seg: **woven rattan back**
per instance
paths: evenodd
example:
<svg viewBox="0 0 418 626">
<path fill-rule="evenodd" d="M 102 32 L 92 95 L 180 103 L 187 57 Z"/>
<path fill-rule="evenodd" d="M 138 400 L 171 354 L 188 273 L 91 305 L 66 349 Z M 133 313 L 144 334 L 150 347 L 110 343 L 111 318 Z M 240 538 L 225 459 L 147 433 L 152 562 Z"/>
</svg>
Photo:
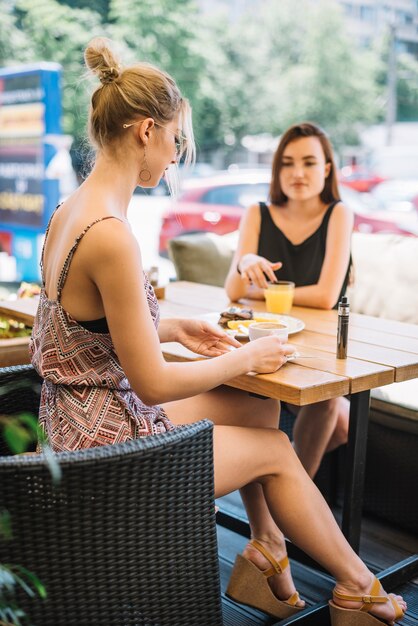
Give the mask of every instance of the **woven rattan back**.
<svg viewBox="0 0 418 626">
<path fill-rule="evenodd" d="M 215 626 L 222 625 L 219 576 L 213 494 L 212 424 L 206 420 L 169 432 L 126 443 L 80 451 L 56 454 L 63 472 L 61 482 L 54 486 L 42 455 L 6 457 L 0 458 L 0 505 L 11 514 L 13 539 L 0 542 L 1 562 L 17 563 L 36 573 L 48 590 L 47 600 L 29 599 L 25 595 L 19 596 L 20 605 L 25 609 L 33 626 Z"/>
</svg>

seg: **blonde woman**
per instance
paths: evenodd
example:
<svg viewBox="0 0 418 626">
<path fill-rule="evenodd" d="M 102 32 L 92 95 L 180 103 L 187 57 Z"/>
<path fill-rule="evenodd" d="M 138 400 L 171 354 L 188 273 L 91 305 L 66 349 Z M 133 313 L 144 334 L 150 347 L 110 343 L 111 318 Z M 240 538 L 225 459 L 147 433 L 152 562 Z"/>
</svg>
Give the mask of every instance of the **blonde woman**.
<svg viewBox="0 0 418 626">
<path fill-rule="evenodd" d="M 95 39 L 86 47 L 85 62 L 101 83 L 92 95 L 89 123 L 90 138 L 96 150 L 95 165 L 86 180 L 54 213 L 47 232 L 43 254 L 43 286 L 31 344 L 32 362 L 44 379 L 40 413 L 41 423 L 54 450 L 71 450 L 107 444 L 166 431 L 182 423 L 208 417 L 215 421 L 214 440 L 215 493 L 219 496 L 253 483 L 261 487 L 271 516 L 294 542 L 330 570 L 337 580 L 333 604 L 334 624 L 361 608 L 363 594 L 380 595 L 382 602 L 371 605 L 371 613 L 392 622 L 397 610 L 401 615 L 406 605 L 400 597 L 389 598 L 346 541 L 322 497 L 302 467 L 287 438 L 271 425 L 276 406 L 268 402 L 257 405 L 257 428 L 247 396 L 227 392 L 221 385 L 232 377 L 249 372 L 273 372 L 283 365 L 291 348 L 277 339 L 259 340 L 242 347 L 215 326 L 192 320 L 159 320 L 158 302 L 142 269 L 141 253 L 127 221 L 128 205 L 136 186 L 153 187 L 185 152 L 186 161 L 194 152 L 189 105 L 170 76 L 153 66 L 141 63 L 123 69 L 106 39 Z M 240 599 L 249 579 L 254 588 L 254 604 L 279 616 L 299 610 L 297 596 L 286 589 L 293 584 L 285 560 L 285 549 L 275 530 L 272 541 L 262 528 L 253 527 L 256 556 L 242 557 L 235 570 L 232 594 Z M 166 363 L 162 355 L 160 343 L 173 340 L 211 358 L 194 363 Z M 281 561 L 267 581 L 263 560 Z M 267 606 L 263 598 L 266 592 L 272 596 Z"/>
</svg>

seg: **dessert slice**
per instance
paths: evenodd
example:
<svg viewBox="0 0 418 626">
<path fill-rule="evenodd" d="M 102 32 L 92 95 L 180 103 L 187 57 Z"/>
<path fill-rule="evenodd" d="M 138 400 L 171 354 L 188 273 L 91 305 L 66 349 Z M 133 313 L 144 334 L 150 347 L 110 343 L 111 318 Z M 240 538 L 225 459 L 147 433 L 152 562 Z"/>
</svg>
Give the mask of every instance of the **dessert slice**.
<svg viewBox="0 0 418 626">
<path fill-rule="evenodd" d="M 226 310 L 221 313 L 218 322 L 218 324 L 224 328 L 228 327 L 228 322 L 234 320 L 240 321 L 249 320 L 253 319 L 253 309 L 248 309 L 242 308 L 235 306 L 231 306 Z"/>
</svg>

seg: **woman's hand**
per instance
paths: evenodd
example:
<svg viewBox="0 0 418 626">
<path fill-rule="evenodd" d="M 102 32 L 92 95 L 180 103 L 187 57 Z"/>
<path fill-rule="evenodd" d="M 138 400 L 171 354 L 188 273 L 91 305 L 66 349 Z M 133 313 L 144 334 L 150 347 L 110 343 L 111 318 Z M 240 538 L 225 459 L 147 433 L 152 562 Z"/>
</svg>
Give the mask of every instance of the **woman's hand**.
<svg viewBox="0 0 418 626">
<path fill-rule="evenodd" d="M 270 262 L 265 258 L 252 253 L 244 254 L 238 262 L 238 268 L 242 278 L 246 282 L 262 289 L 266 289 L 268 285 L 268 280 L 275 283 L 278 280 L 273 272 L 277 270 L 282 266 L 282 262 Z"/>
<path fill-rule="evenodd" d="M 195 353 L 210 357 L 214 357 L 219 356 L 229 351 L 233 348 L 241 347 L 241 343 L 226 333 L 221 328 L 207 322 L 194 319 L 183 319 L 177 321 L 177 326 L 175 330 L 176 341 L 180 343 Z"/>
<path fill-rule="evenodd" d="M 273 335 L 260 338 L 249 342 L 243 349 L 251 351 L 250 361 L 251 367 L 250 371 L 257 373 L 272 373 L 279 369 L 287 360 L 287 356 L 294 354 L 294 347 L 287 343 L 283 343 L 281 338 Z"/>
</svg>

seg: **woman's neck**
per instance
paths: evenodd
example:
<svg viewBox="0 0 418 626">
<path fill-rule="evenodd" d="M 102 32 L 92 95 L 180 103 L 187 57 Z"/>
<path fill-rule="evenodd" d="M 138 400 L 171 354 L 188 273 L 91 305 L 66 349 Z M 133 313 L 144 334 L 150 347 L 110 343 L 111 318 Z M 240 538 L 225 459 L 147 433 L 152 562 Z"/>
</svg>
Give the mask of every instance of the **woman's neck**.
<svg viewBox="0 0 418 626">
<path fill-rule="evenodd" d="M 310 217 L 315 218 L 322 214 L 326 208 L 327 205 L 323 203 L 319 195 L 312 198 L 305 200 L 296 200 L 288 199 L 288 200 L 285 206 L 290 214 L 296 217 L 303 216 L 305 220 Z"/>
<path fill-rule="evenodd" d="M 110 158 L 104 154 L 98 154 L 95 164 L 88 178 L 90 184 L 100 189 L 101 192 L 104 192 L 117 201 L 118 206 L 127 208 L 137 184 L 137 172 L 134 165 L 130 167 L 126 162 Z"/>
</svg>

